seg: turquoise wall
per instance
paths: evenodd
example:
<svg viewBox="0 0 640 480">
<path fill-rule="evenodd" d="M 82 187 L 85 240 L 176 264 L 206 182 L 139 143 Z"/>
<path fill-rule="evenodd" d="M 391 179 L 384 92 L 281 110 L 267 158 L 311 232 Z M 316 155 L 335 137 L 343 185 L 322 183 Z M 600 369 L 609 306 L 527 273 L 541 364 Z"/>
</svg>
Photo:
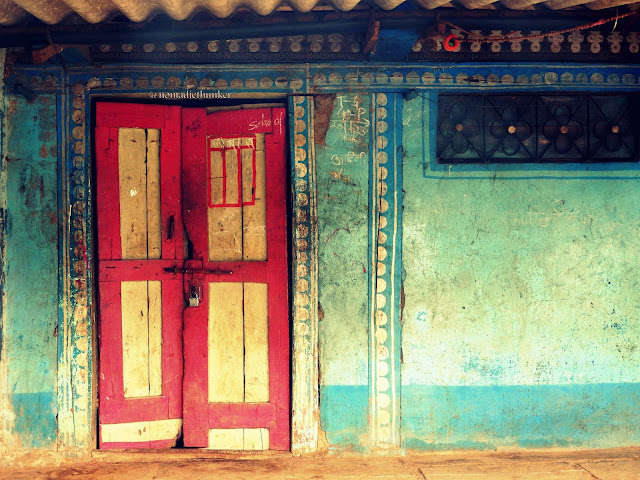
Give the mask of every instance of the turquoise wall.
<svg viewBox="0 0 640 480">
<path fill-rule="evenodd" d="M 440 167 L 434 163 L 435 94 L 404 103 L 404 169 L 403 256 L 405 303 L 403 315 L 402 422 L 404 447 L 421 449 L 519 447 L 608 447 L 640 444 L 640 347 L 640 301 L 635 293 L 640 277 L 636 262 L 640 246 L 639 171 L 636 166 L 609 172 L 607 168 L 576 166 L 559 170 L 548 166 Z"/>
<path fill-rule="evenodd" d="M 21 96 L 7 94 L 5 100 L 5 106 L 3 166 L 6 177 L 6 210 L 4 235 L 6 240 L 2 355 L 5 395 L 4 412 L 6 442 L 13 448 L 55 448 L 57 432 L 56 418 L 57 412 L 58 232 L 56 95 L 36 95 L 28 100 Z"/>
<path fill-rule="evenodd" d="M 518 165 L 458 166 L 438 165 L 435 158 L 436 93 L 429 93 L 403 102 L 401 139 L 403 162 L 402 262 L 404 301 L 402 316 L 401 448 L 422 450 L 511 447 L 522 448 L 552 447 L 591 448 L 640 444 L 640 348 L 640 301 L 633 292 L 640 279 L 634 260 L 640 248 L 640 211 L 637 207 L 640 170 L 636 165 Z M 321 424 L 331 448 L 365 451 L 373 447 L 371 433 L 371 396 L 366 377 L 368 335 L 367 304 L 373 300 L 359 264 L 366 261 L 372 235 L 366 228 L 371 209 L 363 192 L 372 184 L 369 143 L 350 134 L 343 107 L 352 104 L 360 95 L 346 93 L 335 97 L 325 143 L 316 143 L 318 194 L 320 331 Z"/>
</svg>

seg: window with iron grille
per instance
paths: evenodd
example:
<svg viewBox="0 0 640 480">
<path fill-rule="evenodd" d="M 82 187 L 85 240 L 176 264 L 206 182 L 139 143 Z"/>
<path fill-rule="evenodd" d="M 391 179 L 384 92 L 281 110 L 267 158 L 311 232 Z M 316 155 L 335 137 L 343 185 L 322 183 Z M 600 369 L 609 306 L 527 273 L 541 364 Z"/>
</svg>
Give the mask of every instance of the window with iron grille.
<svg viewBox="0 0 640 480">
<path fill-rule="evenodd" d="M 592 95 L 582 94 L 560 95 L 539 94 L 515 95 L 494 94 L 480 95 L 476 94 L 460 95 L 439 94 L 438 99 L 438 114 L 436 140 L 437 162 L 447 164 L 482 163 L 535 163 L 639 162 L 638 140 L 640 128 L 640 96 L 627 94 L 615 95 Z"/>
</svg>

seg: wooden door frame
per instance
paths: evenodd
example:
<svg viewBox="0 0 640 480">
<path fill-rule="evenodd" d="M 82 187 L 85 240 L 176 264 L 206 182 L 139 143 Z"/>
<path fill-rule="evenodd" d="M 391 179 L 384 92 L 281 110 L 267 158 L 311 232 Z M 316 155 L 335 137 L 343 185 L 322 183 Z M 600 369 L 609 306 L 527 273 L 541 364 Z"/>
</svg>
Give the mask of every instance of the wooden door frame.
<svg viewBox="0 0 640 480">
<path fill-rule="evenodd" d="M 71 326 L 64 334 L 72 346 L 63 353 L 68 370 L 64 374 L 68 383 L 60 394 L 66 398 L 62 402 L 73 406 L 74 411 L 60 417 L 62 424 L 62 443 L 82 451 L 91 451 L 97 447 L 97 379 L 98 371 L 96 296 L 97 286 L 94 266 L 93 241 L 95 218 L 94 198 L 87 198 L 87 192 L 93 192 L 95 159 L 92 150 L 95 101 L 134 102 L 142 98 L 153 98 L 153 92 L 143 87 L 137 95 L 115 93 L 95 77 L 86 82 L 75 83 L 63 103 L 67 121 L 63 127 L 71 142 L 64 146 L 70 159 L 61 173 L 63 187 L 63 202 L 70 206 L 69 228 L 62 248 L 73 253 L 65 265 L 65 274 L 70 280 L 64 292 L 66 303 L 64 323 Z M 313 452 L 317 450 L 319 426 L 318 339 L 317 302 L 317 225 L 312 219 L 316 218 L 315 168 L 312 133 L 313 99 L 305 96 L 289 96 L 287 105 L 289 154 L 288 166 L 290 235 L 288 241 L 290 250 L 291 400 L 291 452 L 296 453 Z M 258 102 L 266 97 L 263 92 L 244 93 L 243 100 Z"/>
</svg>

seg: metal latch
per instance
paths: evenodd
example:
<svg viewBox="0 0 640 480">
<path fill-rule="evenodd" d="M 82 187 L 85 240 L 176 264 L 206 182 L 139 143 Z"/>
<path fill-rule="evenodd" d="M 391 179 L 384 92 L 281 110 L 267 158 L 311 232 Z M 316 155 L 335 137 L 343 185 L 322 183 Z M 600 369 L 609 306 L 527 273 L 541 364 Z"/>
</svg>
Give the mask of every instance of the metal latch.
<svg viewBox="0 0 640 480">
<path fill-rule="evenodd" d="M 230 275 L 234 272 L 229 270 L 215 269 L 191 268 L 179 268 L 176 266 L 172 267 L 163 268 L 165 272 L 175 274 L 179 273 L 190 274 L 195 274 L 202 273 L 206 274 L 225 275 Z"/>
</svg>

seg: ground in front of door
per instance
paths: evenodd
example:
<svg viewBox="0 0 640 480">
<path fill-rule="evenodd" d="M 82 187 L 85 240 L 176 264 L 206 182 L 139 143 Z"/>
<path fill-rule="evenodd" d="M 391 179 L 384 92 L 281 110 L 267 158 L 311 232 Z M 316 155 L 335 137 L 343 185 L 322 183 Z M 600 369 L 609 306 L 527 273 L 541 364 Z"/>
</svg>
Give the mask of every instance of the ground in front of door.
<svg viewBox="0 0 640 480">
<path fill-rule="evenodd" d="M 400 456 L 310 456 L 298 457 L 270 452 L 265 454 L 236 456 L 204 451 L 163 451 L 139 453 L 123 452 L 95 452 L 89 461 L 67 463 L 55 466 L 43 464 L 36 458 L 15 459 L 9 468 L 0 469 L 0 479 L 24 480 L 46 479 L 119 480 L 123 479 L 188 480 L 214 479 L 235 480 L 272 480 L 309 479 L 369 480 L 373 479 L 402 480 L 557 480 L 640 480 L 640 448 L 620 449 L 579 451 L 481 452 L 466 452 L 415 454 Z"/>
</svg>

